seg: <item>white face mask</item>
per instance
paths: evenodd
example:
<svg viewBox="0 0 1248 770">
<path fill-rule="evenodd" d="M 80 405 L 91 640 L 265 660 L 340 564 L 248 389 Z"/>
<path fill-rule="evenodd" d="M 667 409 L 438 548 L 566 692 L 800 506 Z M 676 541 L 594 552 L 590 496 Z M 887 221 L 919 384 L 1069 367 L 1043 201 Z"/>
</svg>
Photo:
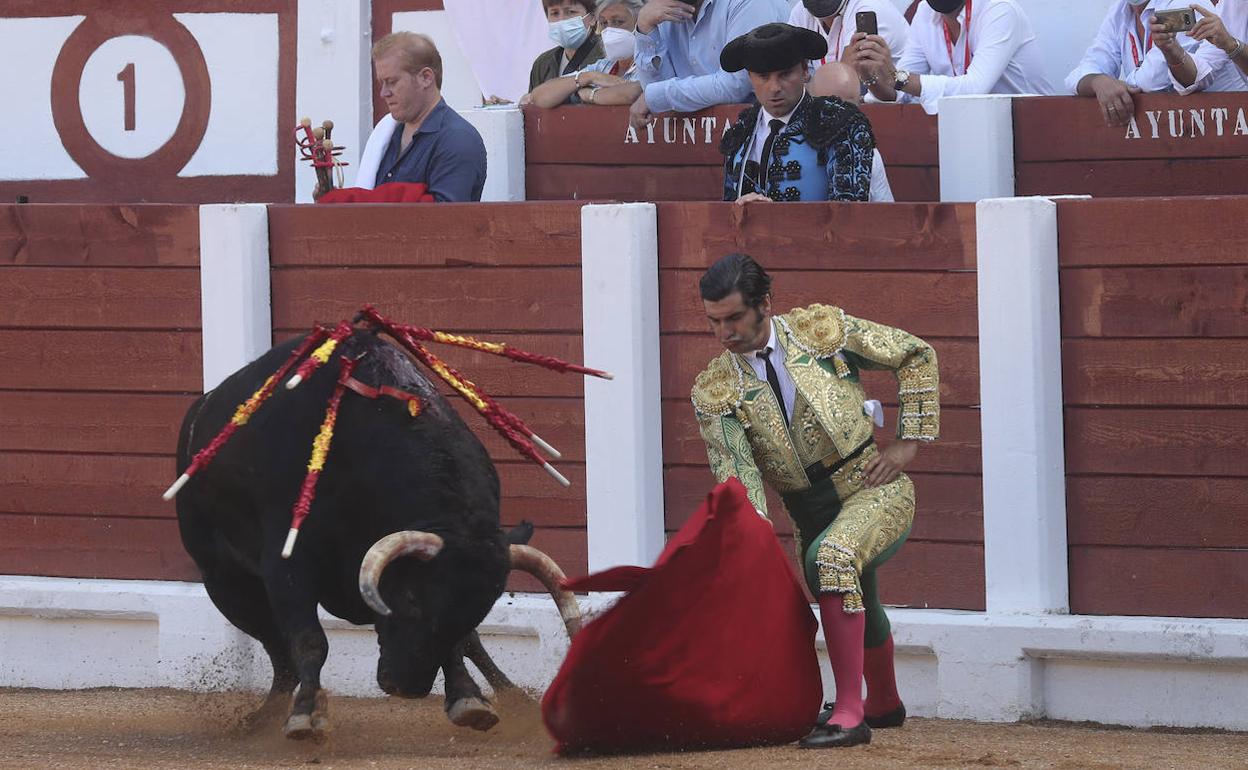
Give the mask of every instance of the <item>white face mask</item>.
<svg viewBox="0 0 1248 770">
<path fill-rule="evenodd" d="M 617 61 L 633 58 L 635 47 L 633 34 L 623 29 L 612 27 L 608 27 L 603 30 L 601 34 L 605 58 Z"/>
<path fill-rule="evenodd" d="M 548 35 L 553 42 L 564 48 L 573 49 L 578 48 L 587 39 L 589 31 L 585 23 L 585 15 L 549 23 L 548 28 Z"/>
</svg>

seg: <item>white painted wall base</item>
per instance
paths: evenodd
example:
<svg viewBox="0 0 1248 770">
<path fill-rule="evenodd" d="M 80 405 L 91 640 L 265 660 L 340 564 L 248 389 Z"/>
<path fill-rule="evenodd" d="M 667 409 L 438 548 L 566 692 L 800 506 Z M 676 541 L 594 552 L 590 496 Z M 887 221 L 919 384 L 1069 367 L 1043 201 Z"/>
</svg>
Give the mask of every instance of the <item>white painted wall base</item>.
<svg viewBox="0 0 1248 770">
<path fill-rule="evenodd" d="M 1039 717 L 1142 726 L 1214 727 L 1248 731 L 1248 621 L 1238 620 L 1025 615 L 993 616 L 973 612 L 899 609 L 891 611 L 897 654 L 899 684 L 911 715 L 999 722 Z M 0 687 L 75 689 L 93 687 L 169 687 L 200 691 L 268 688 L 270 667 L 260 646 L 225 623 L 199 584 L 0 576 Z M 484 642 L 505 672 L 521 686 L 540 691 L 551 682 L 568 647 L 554 604 L 545 595 L 521 594 L 501 598 L 480 629 Z M 331 642 L 324 680 L 331 693 L 379 697 L 375 683 L 376 643 L 372 630 L 322 616 Z M 831 679 L 824 659 L 824 681 L 831 697 Z"/>
<path fill-rule="evenodd" d="M 523 114 L 519 109 L 491 107 L 461 110 L 460 114 L 479 131 L 482 137 L 487 153 L 487 173 L 482 196 L 482 202 L 513 202 L 525 200 L 525 164 Z"/>
</svg>

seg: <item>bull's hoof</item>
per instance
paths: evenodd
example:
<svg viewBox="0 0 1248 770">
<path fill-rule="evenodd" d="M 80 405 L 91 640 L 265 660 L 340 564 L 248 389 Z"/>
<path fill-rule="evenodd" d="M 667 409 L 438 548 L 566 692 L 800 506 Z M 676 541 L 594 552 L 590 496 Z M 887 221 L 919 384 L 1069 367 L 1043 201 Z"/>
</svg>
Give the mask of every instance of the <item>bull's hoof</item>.
<svg viewBox="0 0 1248 770">
<path fill-rule="evenodd" d="M 320 740 L 324 738 L 325 731 L 328 726 L 328 719 L 322 715 L 292 714 L 287 720 L 283 729 L 285 737 L 292 740 Z"/>
<path fill-rule="evenodd" d="M 450 721 L 457 726 L 466 727 L 481 731 L 486 731 L 492 728 L 499 722 L 499 718 L 490 704 L 482 699 L 474 697 L 466 697 L 455 701 L 447 710 L 447 715 Z"/>
</svg>

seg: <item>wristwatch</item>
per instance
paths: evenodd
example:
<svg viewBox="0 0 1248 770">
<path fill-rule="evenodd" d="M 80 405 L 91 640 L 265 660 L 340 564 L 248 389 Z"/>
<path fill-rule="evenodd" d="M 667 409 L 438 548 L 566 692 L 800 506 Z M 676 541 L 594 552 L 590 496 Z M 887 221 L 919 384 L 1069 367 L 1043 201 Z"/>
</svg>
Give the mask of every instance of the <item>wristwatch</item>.
<svg viewBox="0 0 1248 770">
<path fill-rule="evenodd" d="M 894 87 L 896 91 L 903 91 L 909 80 L 911 75 L 909 71 L 902 69 L 900 69 L 895 71 L 894 81 L 895 79 Z"/>
</svg>

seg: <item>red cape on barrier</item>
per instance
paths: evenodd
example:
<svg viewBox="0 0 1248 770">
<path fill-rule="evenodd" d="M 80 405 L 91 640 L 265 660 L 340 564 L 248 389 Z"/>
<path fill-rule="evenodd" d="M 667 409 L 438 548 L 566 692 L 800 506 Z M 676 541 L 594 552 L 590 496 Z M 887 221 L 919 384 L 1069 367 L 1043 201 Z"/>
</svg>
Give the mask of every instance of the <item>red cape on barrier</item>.
<svg viewBox="0 0 1248 770">
<path fill-rule="evenodd" d="M 368 189 L 355 187 L 330 190 L 322 195 L 316 202 L 320 204 L 346 203 L 420 202 L 419 203 L 435 202 L 435 198 L 428 191 L 427 185 L 423 183 L 412 183 L 392 182 L 383 184 L 374 189 Z"/>
<path fill-rule="evenodd" d="M 757 515 L 741 483 L 734 479 L 715 487 L 699 509 L 668 543 L 653 568 L 621 567 L 566 582 L 575 591 L 628 591 L 615 605 L 580 630 L 541 705 L 546 728 L 558 742 L 557 751 L 642 751 L 741 746 L 794 741 L 809 732 L 821 704 L 822 687 L 814 643 L 817 622 L 770 525 Z"/>
</svg>

